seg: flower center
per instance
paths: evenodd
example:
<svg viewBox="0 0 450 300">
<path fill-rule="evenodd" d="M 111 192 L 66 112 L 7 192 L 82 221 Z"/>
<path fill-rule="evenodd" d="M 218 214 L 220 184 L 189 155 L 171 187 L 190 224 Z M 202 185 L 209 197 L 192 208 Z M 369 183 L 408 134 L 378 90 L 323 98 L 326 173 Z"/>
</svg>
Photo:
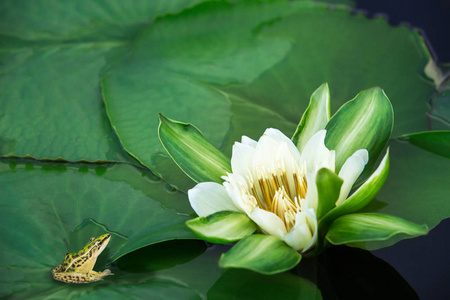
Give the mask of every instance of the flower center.
<svg viewBox="0 0 450 300">
<path fill-rule="evenodd" d="M 287 172 L 283 164 L 271 170 L 268 170 L 258 165 L 253 172 L 248 172 L 247 179 L 250 184 L 250 190 L 248 191 L 250 195 L 249 200 L 255 202 L 253 206 L 258 206 L 263 209 L 271 212 L 277 215 L 284 223 L 288 232 L 295 224 L 295 217 L 297 212 L 301 211 L 301 206 L 300 199 L 305 199 L 307 188 L 307 183 L 303 167 L 293 172 Z"/>
</svg>

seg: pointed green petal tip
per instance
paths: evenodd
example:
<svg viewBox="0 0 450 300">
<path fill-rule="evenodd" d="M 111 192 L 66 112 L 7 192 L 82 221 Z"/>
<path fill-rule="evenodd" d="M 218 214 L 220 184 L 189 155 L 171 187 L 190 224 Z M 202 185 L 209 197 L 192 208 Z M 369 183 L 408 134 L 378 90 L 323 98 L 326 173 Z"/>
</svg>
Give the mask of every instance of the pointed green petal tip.
<svg viewBox="0 0 450 300">
<path fill-rule="evenodd" d="M 322 223 L 331 224 L 332 221 L 341 216 L 355 212 L 363 208 L 371 202 L 375 197 L 381 189 L 388 176 L 390 163 L 389 154 L 389 147 L 383 159 L 380 164 L 377 168 L 365 182 L 349 197 L 341 204 L 336 207 L 327 213 L 321 221 Z"/>
<path fill-rule="evenodd" d="M 306 110 L 302 117 L 292 138 L 292 140 L 299 150 L 301 152 L 309 139 L 317 132 L 324 129 L 330 118 L 330 97 L 329 88 L 327 83 L 323 83 L 311 96 L 309 105 Z"/>
<path fill-rule="evenodd" d="M 317 186 L 318 196 L 317 219 L 321 219 L 326 213 L 335 207 L 335 204 L 339 196 L 341 187 L 344 181 L 339 177 L 332 171 L 326 168 L 323 168 L 318 171 L 316 179 L 316 184 Z"/>
<path fill-rule="evenodd" d="M 336 151 L 336 172 L 338 172 L 348 157 L 349 157 L 356 151 L 360 149 L 366 149 L 369 153 L 369 161 L 365 168 L 361 177 L 367 177 L 370 173 L 390 137 L 393 128 L 394 120 L 393 108 L 388 98 L 382 89 L 378 87 L 374 87 L 359 93 L 353 100 L 349 101 L 342 106 L 330 120 L 326 126 L 327 132 L 325 143 L 328 148 Z"/>
<path fill-rule="evenodd" d="M 326 235 L 326 239 L 331 243 L 337 245 L 386 240 L 398 234 L 405 234 L 414 237 L 427 234 L 429 228 L 425 225 L 419 225 L 391 215 L 372 213 L 356 213 L 342 216 L 334 221 Z"/>
<path fill-rule="evenodd" d="M 237 241 L 253 233 L 256 229 L 255 223 L 245 215 L 241 213 L 229 211 L 221 211 L 205 217 L 200 217 L 186 222 L 186 225 L 199 237 L 208 242 L 213 243 L 224 244 Z"/>
<path fill-rule="evenodd" d="M 188 123 L 184 123 L 172 120 L 159 113 L 160 122 L 158 129 L 159 138 L 162 144 L 175 163 L 192 179 L 197 182 L 212 181 L 222 183 L 222 176 L 231 171 L 230 159 L 228 158 L 208 141 L 203 136 L 199 130 L 194 126 Z"/>
</svg>

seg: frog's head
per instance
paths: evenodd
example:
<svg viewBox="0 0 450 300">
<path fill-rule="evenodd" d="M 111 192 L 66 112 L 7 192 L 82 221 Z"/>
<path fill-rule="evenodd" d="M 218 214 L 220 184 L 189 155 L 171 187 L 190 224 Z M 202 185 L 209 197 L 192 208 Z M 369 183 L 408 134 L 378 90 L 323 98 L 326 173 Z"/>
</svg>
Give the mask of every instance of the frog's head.
<svg viewBox="0 0 450 300">
<path fill-rule="evenodd" d="M 104 234 L 104 235 L 97 237 L 92 237 L 88 243 L 81 251 L 86 253 L 88 252 L 93 256 L 97 256 L 105 249 L 109 242 L 111 238 L 111 234 Z"/>
</svg>

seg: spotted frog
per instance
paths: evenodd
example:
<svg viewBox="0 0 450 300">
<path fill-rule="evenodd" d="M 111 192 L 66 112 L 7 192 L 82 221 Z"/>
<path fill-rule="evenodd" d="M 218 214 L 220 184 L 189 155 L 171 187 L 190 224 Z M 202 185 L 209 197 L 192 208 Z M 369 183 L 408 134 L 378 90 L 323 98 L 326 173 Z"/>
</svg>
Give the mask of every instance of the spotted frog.
<svg viewBox="0 0 450 300">
<path fill-rule="evenodd" d="M 85 247 L 76 253 L 67 253 L 62 263 L 52 270 L 52 274 L 55 280 L 70 283 L 88 283 L 101 280 L 103 277 L 114 274 L 108 269 L 101 272 L 92 271 L 98 257 L 106 247 L 110 240 L 111 236 L 110 234 L 105 234 L 99 237 L 92 237 Z"/>
</svg>

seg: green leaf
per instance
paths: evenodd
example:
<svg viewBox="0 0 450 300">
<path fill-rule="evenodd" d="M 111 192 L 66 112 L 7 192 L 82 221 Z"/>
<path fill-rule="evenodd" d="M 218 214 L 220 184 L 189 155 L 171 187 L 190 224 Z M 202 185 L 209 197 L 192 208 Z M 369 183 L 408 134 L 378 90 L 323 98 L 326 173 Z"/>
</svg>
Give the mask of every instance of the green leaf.
<svg viewBox="0 0 450 300">
<path fill-rule="evenodd" d="M 311 95 L 310 102 L 308 107 L 304 113 L 294 134 L 292 140 L 299 150 L 301 154 L 304 147 L 311 137 L 317 132 L 325 128 L 330 118 L 330 103 L 329 88 L 327 83 L 324 83 Z"/>
<path fill-rule="evenodd" d="M 450 195 L 450 186 L 448 183 L 448 175 L 450 168 L 450 159 L 435 154 L 424 150 L 408 143 L 394 139 L 389 142 L 390 156 L 390 164 L 389 177 L 384 184 L 374 201 L 364 208 L 364 212 L 375 212 L 397 216 L 411 221 L 418 224 L 426 224 L 430 230 L 443 220 L 450 217 L 450 203 L 447 196 Z M 401 240 L 404 236 L 396 236 L 388 240 L 371 243 L 367 245 L 371 251 L 372 250 L 389 246 Z"/>
<path fill-rule="evenodd" d="M 159 139 L 171 157 L 180 168 L 193 180 L 198 183 L 201 182 L 212 181 L 222 183 L 223 181 L 222 176 L 226 175 L 227 171 L 231 173 L 231 166 L 230 159 L 228 158 L 203 137 L 203 135 L 192 125 L 171 120 L 160 114 L 160 124 L 158 130 Z"/>
<path fill-rule="evenodd" d="M 316 181 L 318 196 L 317 219 L 319 220 L 331 210 L 335 207 L 335 204 L 339 197 L 341 187 L 344 181 L 339 177 L 332 171 L 326 168 L 321 168 L 317 173 Z"/>
<path fill-rule="evenodd" d="M 423 132 L 405 135 L 399 137 L 400 140 L 404 140 L 409 141 L 409 143 L 427 151 L 443 156 L 450 159 L 450 131 L 432 131 L 430 132 Z"/>
<path fill-rule="evenodd" d="M 358 211 L 363 208 L 372 201 L 381 189 L 388 176 L 389 170 L 389 149 L 378 167 L 363 185 L 362 185 L 349 197 L 342 203 L 327 213 L 319 224 L 320 230 L 321 232 L 325 226 L 325 228 L 330 225 L 332 221 L 341 216 Z"/>
<path fill-rule="evenodd" d="M 3 34 L 28 41 L 64 43 L 62 41 L 83 42 L 95 40 L 104 41 L 118 39 L 124 39 L 129 40 L 139 33 L 142 28 L 146 26 L 159 16 L 177 12 L 202 1 L 200 0 L 174 0 L 170 1 L 158 0 L 151 1 L 141 0 L 132 0 L 128 5 L 119 0 L 99 0 L 94 2 L 87 0 L 82 0 L 75 2 L 55 1 L 50 4 L 45 0 L 39 0 L 31 2 L 25 1 L 3 0 L 0 5 L 1 12 L 0 25 Z M 36 18 L 36 13 L 40 14 L 42 18 Z"/>
<path fill-rule="evenodd" d="M 326 127 L 327 131 L 325 142 L 326 146 L 330 149 L 336 150 L 336 172 L 338 172 L 346 160 L 356 151 L 360 149 L 366 149 L 369 153 L 369 161 L 364 170 L 363 174 L 370 174 L 372 169 L 390 137 L 393 126 L 393 113 L 392 106 L 388 98 L 380 88 L 372 88 L 361 92 L 352 100 L 343 105 L 335 115 L 333 115 Z"/>
<path fill-rule="evenodd" d="M 121 147 L 110 125 L 98 92 L 102 68 L 109 68 L 111 59 L 125 49 L 125 42 L 106 42 L 97 44 L 83 44 L 52 48 L 38 47 L 33 50 L 18 49 L 17 51 L 6 52 L 0 65 L 0 91 L 0 110 L 2 114 L 0 122 L 0 156 L 29 156 L 39 159 L 61 159 L 73 161 L 111 161 L 134 162 Z"/>
<path fill-rule="evenodd" d="M 273 236 L 267 235 L 255 234 L 246 237 L 241 240 L 229 251 L 221 256 L 219 263 L 220 266 L 224 268 L 239 268 L 251 270 L 263 274 L 273 274 L 282 272 L 290 269 L 296 266 L 301 261 L 301 255 L 296 251 L 287 245 L 281 240 Z"/>
<path fill-rule="evenodd" d="M 195 219 L 187 221 L 186 224 L 194 233 L 204 240 L 213 243 L 224 244 L 237 241 L 253 233 L 257 228 L 254 222 L 244 214 L 230 211 L 221 211 L 205 217 L 199 217 Z"/>
<path fill-rule="evenodd" d="M 411 237 L 427 234 L 429 228 L 425 225 L 419 225 L 394 216 L 382 214 L 368 213 L 362 213 L 358 214 L 350 214 L 340 217 L 333 222 L 326 235 L 326 239 L 331 243 L 336 245 L 345 244 L 349 244 L 382 240 L 386 240 L 397 234 L 405 234 Z"/>
<path fill-rule="evenodd" d="M 191 0 L 181 0 L 167 1 L 163 0 L 147 1 L 136 0 L 126 4 L 119 0 L 106 0 L 94 1 L 84 0 L 70 3 L 65 1 L 14 1 L 6 0 L 0 2 L 0 112 L 0 156 L 28 156 L 39 159 L 55 159 L 73 161 L 117 161 L 137 164 L 122 148 L 109 122 L 100 93 L 100 80 L 107 71 L 119 61 L 125 58 L 131 47 L 130 41 L 158 16 L 176 12 L 199 1 Z"/>
<path fill-rule="evenodd" d="M 184 194 L 168 190 L 166 183 L 146 172 L 127 165 L 84 165 L 35 163 L 23 161 L 3 160 L 0 164 L 0 186 L 2 191 L 0 217 L 1 221 L 0 232 L 2 239 L 0 246 L 0 264 L 3 274 L 0 284 L 3 294 L 20 293 L 22 295 L 43 293 L 47 289 L 65 286 L 52 280 L 50 270 L 62 262 L 66 252 L 78 252 L 88 241 L 91 236 L 98 236 L 107 232 L 112 235 L 111 241 L 101 256 L 102 263 L 95 270 L 130 252 L 150 244 L 173 239 L 192 239 L 196 237 L 184 224 L 193 212 Z M 115 281 L 114 276 L 110 276 L 104 281 Z"/>
</svg>

